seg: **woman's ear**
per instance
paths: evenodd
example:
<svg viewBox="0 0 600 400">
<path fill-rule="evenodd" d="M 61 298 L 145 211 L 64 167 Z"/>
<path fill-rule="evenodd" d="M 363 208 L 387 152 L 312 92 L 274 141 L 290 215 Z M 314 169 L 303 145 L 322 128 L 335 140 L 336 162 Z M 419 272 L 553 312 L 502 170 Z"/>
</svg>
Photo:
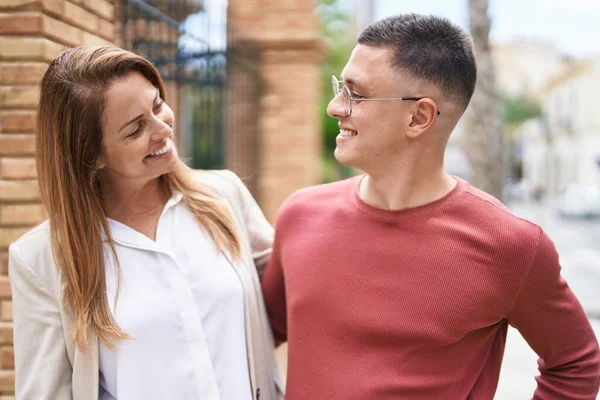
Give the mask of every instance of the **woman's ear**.
<svg viewBox="0 0 600 400">
<path fill-rule="evenodd" d="M 103 169 L 106 165 L 106 163 L 104 159 L 104 155 L 102 154 L 97 158 L 96 163 L 96 169 L 99 170 Z"/>
</svg>

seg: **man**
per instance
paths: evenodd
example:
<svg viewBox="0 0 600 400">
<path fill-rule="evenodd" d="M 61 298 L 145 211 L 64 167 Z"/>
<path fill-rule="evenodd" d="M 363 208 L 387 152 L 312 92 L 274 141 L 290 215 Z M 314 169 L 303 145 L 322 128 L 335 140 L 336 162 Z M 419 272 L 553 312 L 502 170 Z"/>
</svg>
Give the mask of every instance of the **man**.
<svg viewBox="0 0 600 400">
<path fill-rule="evenodd" d="M 274 251 L 262 283 L 266 303 L 277 340 L 289 342 L 287 400 L 327 399 L 356 400 L 427 399 L 492 399 L 497 386 L 508 325 L 516 327 L 540 357 L 535 399 L 594 399 L 598 391 L 600 355 L 596 338 L 578 301 L 560 275 L 558 256 L 551 240 L 535 224 L 512 215 L 498 200 L 443 171 L 443 156 L 448 139 L 470 101 L 476 83 L 476 68 L 471 37 L 445 19 L 411 14 L 388 18 L 370 25 L 362 33 L 339 81 L 334 77 L 334 97 L 328 107 L 328 114 L 340 121 L 335 156 L 339 162 L 364 171 L 363 176 L 299 191 L 282 206 L 277 221 Z"/>
</svg>

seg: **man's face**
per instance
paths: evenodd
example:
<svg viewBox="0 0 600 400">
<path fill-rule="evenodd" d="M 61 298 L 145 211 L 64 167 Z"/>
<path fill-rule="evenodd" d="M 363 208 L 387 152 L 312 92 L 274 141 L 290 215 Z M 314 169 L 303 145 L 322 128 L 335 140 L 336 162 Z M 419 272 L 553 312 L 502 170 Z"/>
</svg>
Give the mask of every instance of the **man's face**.
<svg viewBox="0 0 600 400">
<path fill-rule="evenodd" d="M 391 66 L 392 49 L 368 46 L 359 44 L 355 48 L 340 78 L 348 88 L 355 99 L 352 103 L 352 112 L 350 116 L 346 114 L 342 93 L 333 98 L 328 106 L 327 111 L 330 116 L 339 120 L 340 133 L 336 139 L 335 157 L 341 163 L 368 172 L 383 165 L 399 154 L 405 143 L 405 133 L 411 119 L 411 107 L 415 103 L 408 101 L 360 101 L 361 98 L 381 98 L 414 96 L 411 86 L 401 81 L 400 75 Z"/>
</svg>

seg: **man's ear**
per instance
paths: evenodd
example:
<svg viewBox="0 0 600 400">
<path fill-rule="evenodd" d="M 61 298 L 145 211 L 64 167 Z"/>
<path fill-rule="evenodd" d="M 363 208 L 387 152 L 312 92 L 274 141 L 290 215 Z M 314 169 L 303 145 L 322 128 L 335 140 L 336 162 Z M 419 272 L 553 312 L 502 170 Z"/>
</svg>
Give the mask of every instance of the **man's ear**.
<svg viewBox="0 0 600 400">
<path fill-rule="evenodd" d="M 436 120 L 438 113 L 438 108 L 435 102 L 429 98 L 422 98 L 415 103 L 412 108 L 412 119 L 407 132 L 408 137 L 413 139 L 418 137 L 427 131 L 433 124 Z"/>
</svg>

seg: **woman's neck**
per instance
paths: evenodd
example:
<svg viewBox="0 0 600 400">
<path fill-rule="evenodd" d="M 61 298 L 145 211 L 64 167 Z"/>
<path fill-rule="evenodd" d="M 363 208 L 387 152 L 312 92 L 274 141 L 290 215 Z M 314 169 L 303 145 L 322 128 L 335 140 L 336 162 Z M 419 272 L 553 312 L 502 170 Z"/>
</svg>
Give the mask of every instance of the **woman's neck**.
<svg viewBox="0 0 600 400">
<path fill-rule="evenodd" d="M 106 204 L 107 217 L 123 222 L 140 217 L 146 217 L 160 213 L 168 200 L 169 194 L 159 177 L 142 184 L 135 185 L 130 183 L 124 184 L 116 184 L 112 182 L 101 181 L 101 189 Z"/>
</svg>

